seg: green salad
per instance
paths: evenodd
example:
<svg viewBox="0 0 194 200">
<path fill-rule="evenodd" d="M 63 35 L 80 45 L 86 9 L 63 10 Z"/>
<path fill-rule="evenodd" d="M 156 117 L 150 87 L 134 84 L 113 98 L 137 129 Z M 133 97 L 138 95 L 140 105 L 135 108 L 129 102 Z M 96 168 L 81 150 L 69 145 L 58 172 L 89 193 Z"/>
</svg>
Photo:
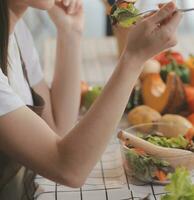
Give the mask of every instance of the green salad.
<svg viewBox="0 0 194 200">
<path fill-rule="evenodd" d="M 162 146 L 160 147 L 174 148 L 186 150 L 194 152 L 194 144 L 193 139 L 191 139 L 189 140 L 186 135 L 185 136 L 181 135 L 180 135 L 176 137 L 168 138 L 164 136 L 162 136 L 155 134 L 146 135 L 146 136 L 140 133 L 139 136 L 140 137 L 145 140 L 155 145 Z"/>
<path fill-rule="evenodd" d="M 161 200 L 194 200 L 194 184 L 192 184 L 191 177 L 190 179 L 189 173 L 186 169 L 182 168 L 177 168 L 174 174 L 171 174 L 169 177 L 171 182 L 170 183 L 170 184 L 165 187 L 167 194 L 162 197 Z"/>
<path fill-rule="evenodd" d="M 136 17 L 136 16 L 139 12 L 139 11 L 134 5 L 134 3 L 125 1 L 117 1 L 113 6 L 111 12 L 110 17 L 113 25 L 118 24 L 123 27 L 127 28 L 133 24 L 137 22 L 137 20 L 141 17 L 139 16 Z"/>
<path fill-rule="evenodd" d="M 167 182 L 169 179 L 169 173 L 173 173 L 175 170 L 170 164 L 164 160 L 155 157 L 148 154 L 144 151 L 141 149 L 136 148 L 129 144 L 130 145 L 125 145 L 129 148 L 123 152 L 125 152 L 125 158 L 129 168 L 131 169 L 130 172 L 134 178 L 143 182 L 158 182 L 162 183 L 163 182 Z M 161 136 L 160 133 L 154 132 L 147 135 L 138 132 L 136 135 L 141 138 L 155 145 L 168 148 L 173 148 L 186 150 L 194 152 L 194 145 L 193 140 L 194 136 L 190 134 L 189 130 L 188 133 L 184 135 L 180 135 L 176 137 L 169 138 L 164 136 Z"/>
<path fill-rule="evenodd" d="M 149 142 L 156 145 L 164 147 L 172 148 L 187 149 L 188 145 L 189 145 L 189 141 L 184 138 L 185 137 L 181 135 L 175 138 L 168 138 L 155 135 L 156 136 L 149 135 L 144 138 L 144 139 Z"/>
<path fill-rule="evenodd" d="M 167 175 L 175 170 L 170 166 L 170 164 L 169 163 L 163 160 L 158 159 L 149 155 L 142 151 L 134 148 L 132 148 L 127 151 L 125 156 L 128 163 L 131 169 L 132 176 L 137 179 L 144 182 L 164 181 L 168 180 L 167 179 Z"/>
<path fill-rule="evenodd" d="M 161 200 L 194 200 L 194 185 L 191 180 L 189 173 L 185 168 L 177 168 L 175 172 L 173 174 L 169 174 L 169 178 L 170 182 L 165 188 L 165 191 L 168 193 L 161 197 Z M 149 194 L 148 196 L 139 200 L 151 200 Z"/>
</svg>

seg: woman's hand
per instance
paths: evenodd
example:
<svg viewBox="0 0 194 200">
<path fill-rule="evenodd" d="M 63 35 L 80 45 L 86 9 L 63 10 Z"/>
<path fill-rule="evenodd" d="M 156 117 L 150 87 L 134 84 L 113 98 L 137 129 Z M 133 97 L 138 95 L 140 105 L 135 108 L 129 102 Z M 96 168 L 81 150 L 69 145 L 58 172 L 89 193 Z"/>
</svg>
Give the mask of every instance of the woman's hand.
<svg viewBox="0 0 194 200">
<path fill-rule="evenodd" d="M 67 8 L 67 13 L 69 14 L 73 14 L 77 12 L 78 9 L 79 11 L 79 7 L 83 6 L 82 5 L 82 1 L 80 0 L 61 0 L 63 3 Z"/>
<path fill-rule="evenodd" d="M 142 57 L 143 61 L 144 61 L 150 58 L 164 50 L 172 47 L 176 45 L 177 43 L 175 34 L 179 23 L 182 17 L 182 14 L 176 10 L 176 5 L 172 2 L 170 2 L 162 7 L 158 12 L 146 18 L 133 27 L 130 28 L 128 36 L 128 42 L 126 46 L 125 52 L 128 54 L 132 55 L 136 54 L 141 59 Z"/>
<path fill-rule="evenodd" d="M 56 0 L 55 6 L 48 12 L 49 14 L 49 15 L 56 26 L 58 32 L 66 33 L 74 33 L 71 31 L 74 31 L 81 34 L 83 31 L 84 24 L 83 9 L 83 5 L 82 0 Z"/>
</svg>

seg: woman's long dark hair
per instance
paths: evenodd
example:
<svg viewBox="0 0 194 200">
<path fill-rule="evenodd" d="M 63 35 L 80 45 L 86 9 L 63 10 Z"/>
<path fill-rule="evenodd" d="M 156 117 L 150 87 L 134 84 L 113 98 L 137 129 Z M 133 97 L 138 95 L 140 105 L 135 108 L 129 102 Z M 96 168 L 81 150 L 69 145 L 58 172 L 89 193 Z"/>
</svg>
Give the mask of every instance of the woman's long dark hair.
<svg viewBox="0 0 194 200">
<path fill-rule="evenodd" d="M 8 4 L 8 0 L 0 0 L 0 67 L 4 74 L 7 75 L 8 56 L 8 52 L 9 34 L 9 13 Z"/>
</svg>

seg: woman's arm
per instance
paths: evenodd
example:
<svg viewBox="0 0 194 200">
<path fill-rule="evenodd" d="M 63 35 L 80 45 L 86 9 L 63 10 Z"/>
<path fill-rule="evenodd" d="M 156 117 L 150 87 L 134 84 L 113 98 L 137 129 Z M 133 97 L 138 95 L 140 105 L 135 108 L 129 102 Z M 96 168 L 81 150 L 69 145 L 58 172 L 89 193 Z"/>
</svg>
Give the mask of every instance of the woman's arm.
<svg viewBox="0 0 194 200">
<path fill-rule="evenodd" d="M 60 183 L 73 187 L 80 187 L 83 183 L 102 154 L 122 115 L 132 89 L 141 71 L 142 64 L 149 58 L 163 50 L 175 45 L 174 35 L 181 18 L 181 14 L 175 11 L 175 5 L 171 3 L 163 8 L 157 13 L 135 26 L 130 30 L 128 44 L 111 78 L 98 99 L 82 120 L 71 130 L 67 136 L 63 137 L 57 136 L 47 125 L 44 121 L 31 111 L 25 107 L 23 107 L 0 118 L 0 148 L 18 160 L 23 164 L 34 170 L 44 176 Z"/>
<path fill-rule="evenodd" d="M 62 33 L 58 33 L 57 42 L 56 64 L 53 82 L 52 83 L 51 88 L 49 88 L 45 81 L 42 81 L 33 87 L 34 90 L 44 98 L 46 105 L 42 117 L 55 132 L 59 135 L 65 135 L 75 124 L 77 120 L 80 106 L 80 98 L 81 94 L 80 89 L 80 77 L 81 55 L 81 36 L 76 34 L 73 37 L 73 33 L 70 35 L 62 35 Z"/>
<path fill-rule="evenodd" d="M 73 0 L 69 6 L 70 8 L 73 3 L 73 9 L 74 13 L 68 14 L 63 4 L 61 3 L 56 4 L 49 12 L 50 15 L 57 28 L 57 43 L 56 60 L 54 77 L 50 90 L 48 87 L 44 81 L 43 81 L 34 87 L 35 91 L 41 95 L 45 99 L 46 107 L 43 113 L 43 118 L 49 125 L 52 129 L 56 131 L 59 135 L 63 135 L 74 126 L 77 119 L 80 105 L 80 78 L 81 56 L 81 43 L 83 28 L 83 9 L 80 0 Z"/>
</svg>

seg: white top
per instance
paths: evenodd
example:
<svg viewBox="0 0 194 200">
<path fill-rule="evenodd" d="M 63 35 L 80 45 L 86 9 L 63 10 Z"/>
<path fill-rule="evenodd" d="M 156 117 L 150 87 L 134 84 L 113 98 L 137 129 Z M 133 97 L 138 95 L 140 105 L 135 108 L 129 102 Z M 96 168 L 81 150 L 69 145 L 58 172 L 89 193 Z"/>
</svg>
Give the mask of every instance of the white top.
<svg viewBox="0 0 194 200">
<path fill-rule="evenodd" d="M 14 33 L 10 35 L 9 46 L 9 54 L 8 79 L 4 74 L 0 68 L 0 116 L 4 115 L 19 108 L 20 107 L 26 105 L 33 105 L 32 95 L 31 94 L 30 89 L 26 80 L 23 73 L 20 57 L 18 46 L 19 45 L 20 50 L 22 54 L 22 57 L 25 63 L 29 80 L 31 86 L 38 84 L 43 78 L 43 74 L 41 68 L 38 55 L 34 45 L 32 37 L 28 29 L 21 19 L 17 24 Z M 17 41 L 16 39 L 17 36 Z"/>
</svg>

